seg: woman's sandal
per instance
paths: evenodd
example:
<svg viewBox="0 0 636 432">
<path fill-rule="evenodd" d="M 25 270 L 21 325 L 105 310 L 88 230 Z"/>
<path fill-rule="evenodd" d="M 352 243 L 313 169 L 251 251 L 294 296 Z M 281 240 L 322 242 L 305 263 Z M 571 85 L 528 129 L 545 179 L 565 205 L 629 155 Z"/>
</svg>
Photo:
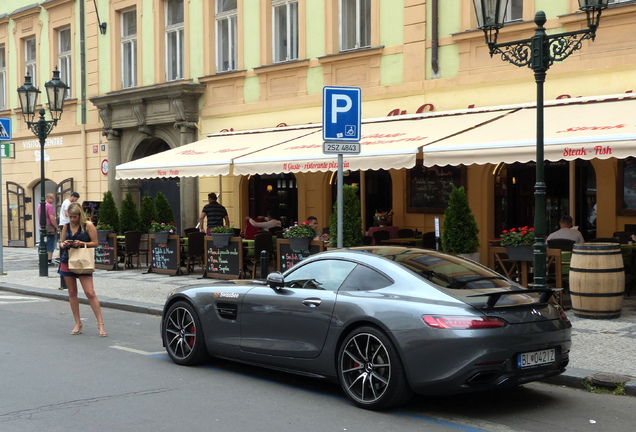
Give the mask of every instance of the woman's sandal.
<svg viewBox="0 0 636 432">
<path fill-rule="evenodd" d="M 107 333 L 106 332 L 103 328 L 104 324 L 105 323 L 98 323 L 98 330 L 99 330 L 99 326 L 103 327 L 102 328 L 99 332 L 99 337 L 107 337 Z"/>
<path fill-rule="evenodd" d="M 78 327 L 77 325 L 76 328 L 73 329 L 70 334 L 73 335 L 78 335 L 82 333 L 82 329 L 83 325 L 81 322 Z"/>
</svg>

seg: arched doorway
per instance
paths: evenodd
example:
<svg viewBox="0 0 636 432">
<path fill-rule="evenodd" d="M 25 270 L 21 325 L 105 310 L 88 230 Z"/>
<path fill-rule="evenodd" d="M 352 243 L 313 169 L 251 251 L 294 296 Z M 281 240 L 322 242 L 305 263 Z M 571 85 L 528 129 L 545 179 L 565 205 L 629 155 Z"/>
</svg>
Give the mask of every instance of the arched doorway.
<svg viewBox="0 0 636 432">
<path fill-rule="evenodd" d="M 298 187 L 296 179 L 293 174 L 274 174 L 272 175 L 255 175 L 251 176 L 248 184 L 249 198 L 249 214 L 251 217 L 266 216 L 269 211 L 274 211 L 279 217 L 284 227 L 291 225 L 298 220 Z"/>
<path fill-rule="evenodd" d="M 376 171 L 370 170 L 364 172 L 364 187 L 365 199 L 364 218 L 363 222 L 365 231 L 374 225 L 374 216 L 376 212 L 387 212 L 393 209 L 392 190 L 392 180 L 389 172 L 381 169 Z M 361 176 L 360 171 L 346 171 L 343 176 L 343 183 L 349 185 L 361 185 Z M 335 172 L 331 180 L 332 190 L 332 208 L 337 199 L 337 176 Z"/>
<path fill-rule="evenodd" d="M 548 234 L 559 228 L 559 219 L 563 216 L 571 213 L 570 199 L 574 199 L 575 223 L 583 235 L 588 240 L 596 236 L 595 215 L 591 224 L 592 214 L 595 210 L 596 198 L 596 178 L 594 169 L 589 161 L 577 160 L 574 166 L 575 197 L 570 197 L 570 161 L 545 161 L 546 205 L 546 225 Z M 527 226 L 533 226 L 535 201 L 534 190 L 536 175 L 536 165 L 533 161 L 528 163 L 500 164 L 495 171 L 494 183 L 495 191 L 495 204 L 494 231 L 497 236 L 504 230 L 516 227 Z"/>
</svg>

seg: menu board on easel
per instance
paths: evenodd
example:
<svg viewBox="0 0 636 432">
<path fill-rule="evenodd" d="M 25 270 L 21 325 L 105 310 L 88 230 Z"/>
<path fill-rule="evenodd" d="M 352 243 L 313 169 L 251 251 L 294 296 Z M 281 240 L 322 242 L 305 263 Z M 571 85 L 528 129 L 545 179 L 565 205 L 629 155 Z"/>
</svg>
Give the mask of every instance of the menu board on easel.
<svg viewBox="0 0 636 432">
<path fill-rule="evenodd" d="M 465 167 L 450 166 L 440 167 L 439 166 L 427 167 L 423 166 L 420 160 L 414 168 L 407 171 L 407 211 L 413 213 L 443 213 L 447 207 L 450 194 L 454 186 L 458 187 L 465 186 Z"/>
<path fill-rule="evenodd" d="M 243 268 L 243 242 L 241 237 L 230 237 L 229 242 L 227 246 L 219 246 L 215 245 L 212 236 L 206 236 L 204 241 L 206 258 L 204 277 L 219 279 L 238 279 Z"/>
<path fill-rule="evenodd" d="M 95 266 L 97 269 L 114 270 L 118 270 L 117 241 L 116 233 L 109 233 L 106 241 L 100 241 L 95 249 Z"/>
<path fill-rule="evenodd" d="M 151 248 L 151 254 L 152 254 L 150 266 L 148 272 L 176 275 L 181 275 L 182 273 L 180 265 L 181 261 L 180 253 L 181 251 L 180 238 L 176 235 L 169 235 L 166 243 L 158 243 L 154 235 L 150 234 Z"/>
<path fill-rule="evenodd" d="M 292 267 L 299 262 L 311 255 L 321 252 L 325 250 L 324 242 L 319 240 L 314 240 L 310 242 L 308 249 L 292 249 L 290 244 L 289 239 L 277 239 L 277 267 L 279 271 L 283 272 Z"/>
</svg>

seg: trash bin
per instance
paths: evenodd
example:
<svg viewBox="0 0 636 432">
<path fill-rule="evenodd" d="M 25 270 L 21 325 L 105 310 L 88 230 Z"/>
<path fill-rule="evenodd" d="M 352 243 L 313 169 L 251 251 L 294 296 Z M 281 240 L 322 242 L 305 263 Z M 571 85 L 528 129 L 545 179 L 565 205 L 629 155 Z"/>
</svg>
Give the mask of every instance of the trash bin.
<svg viewBox="0 0 636 432">
<path fill-rule="evenodd" d="M 621 250 L 619 243 L 580 243 L 574 244 L 571 258 L 569 279 L 572 308 L 575 316 L 593 319 L 611 319 L 620 317 L 625 286 L 625 275 Z"/>
</svg>

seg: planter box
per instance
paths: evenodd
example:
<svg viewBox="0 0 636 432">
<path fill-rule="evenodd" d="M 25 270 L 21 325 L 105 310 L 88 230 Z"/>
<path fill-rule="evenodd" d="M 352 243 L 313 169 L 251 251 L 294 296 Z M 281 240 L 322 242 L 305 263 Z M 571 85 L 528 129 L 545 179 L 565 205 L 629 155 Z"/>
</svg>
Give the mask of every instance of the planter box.
<svg viewBox="0 0 636 432">
<path fill-rule="evenodd" d="M 98 238 L 98 242 L 107 242 L 108 236 L 108 234 L 112 232 L 111 230 L 97 230 Z"/>
<path fill-rule="evenodd" d="M 211 235 L 213 239 L 213 242 L 216 247 L 227 247 L 229 244 L 230 239 L 233 235 L 234 234 L 226 233 L 212 233 Z"/>
<path fill-rule="evenodd" d="M 509 259 L 517 261 L 534 261 L 534 250 L 532 246 L 506 246 L 508 257 Z"/>
<path fill-rule="evenodd" d="M 170 234 L 169 232 L 155 232 L 153 233 L 156 243 L 161 244 L 165 244 L 168 242 L 168 238 Z"/>
<path fill-rule="evenodd" d="M 304 237 L 306 238 L 290 238 L 288 239 L 292 250 L 301 250 L 305 251 L 309 250 L 309 245 L 313 238 L 309 237 Z"/>
</svg>

